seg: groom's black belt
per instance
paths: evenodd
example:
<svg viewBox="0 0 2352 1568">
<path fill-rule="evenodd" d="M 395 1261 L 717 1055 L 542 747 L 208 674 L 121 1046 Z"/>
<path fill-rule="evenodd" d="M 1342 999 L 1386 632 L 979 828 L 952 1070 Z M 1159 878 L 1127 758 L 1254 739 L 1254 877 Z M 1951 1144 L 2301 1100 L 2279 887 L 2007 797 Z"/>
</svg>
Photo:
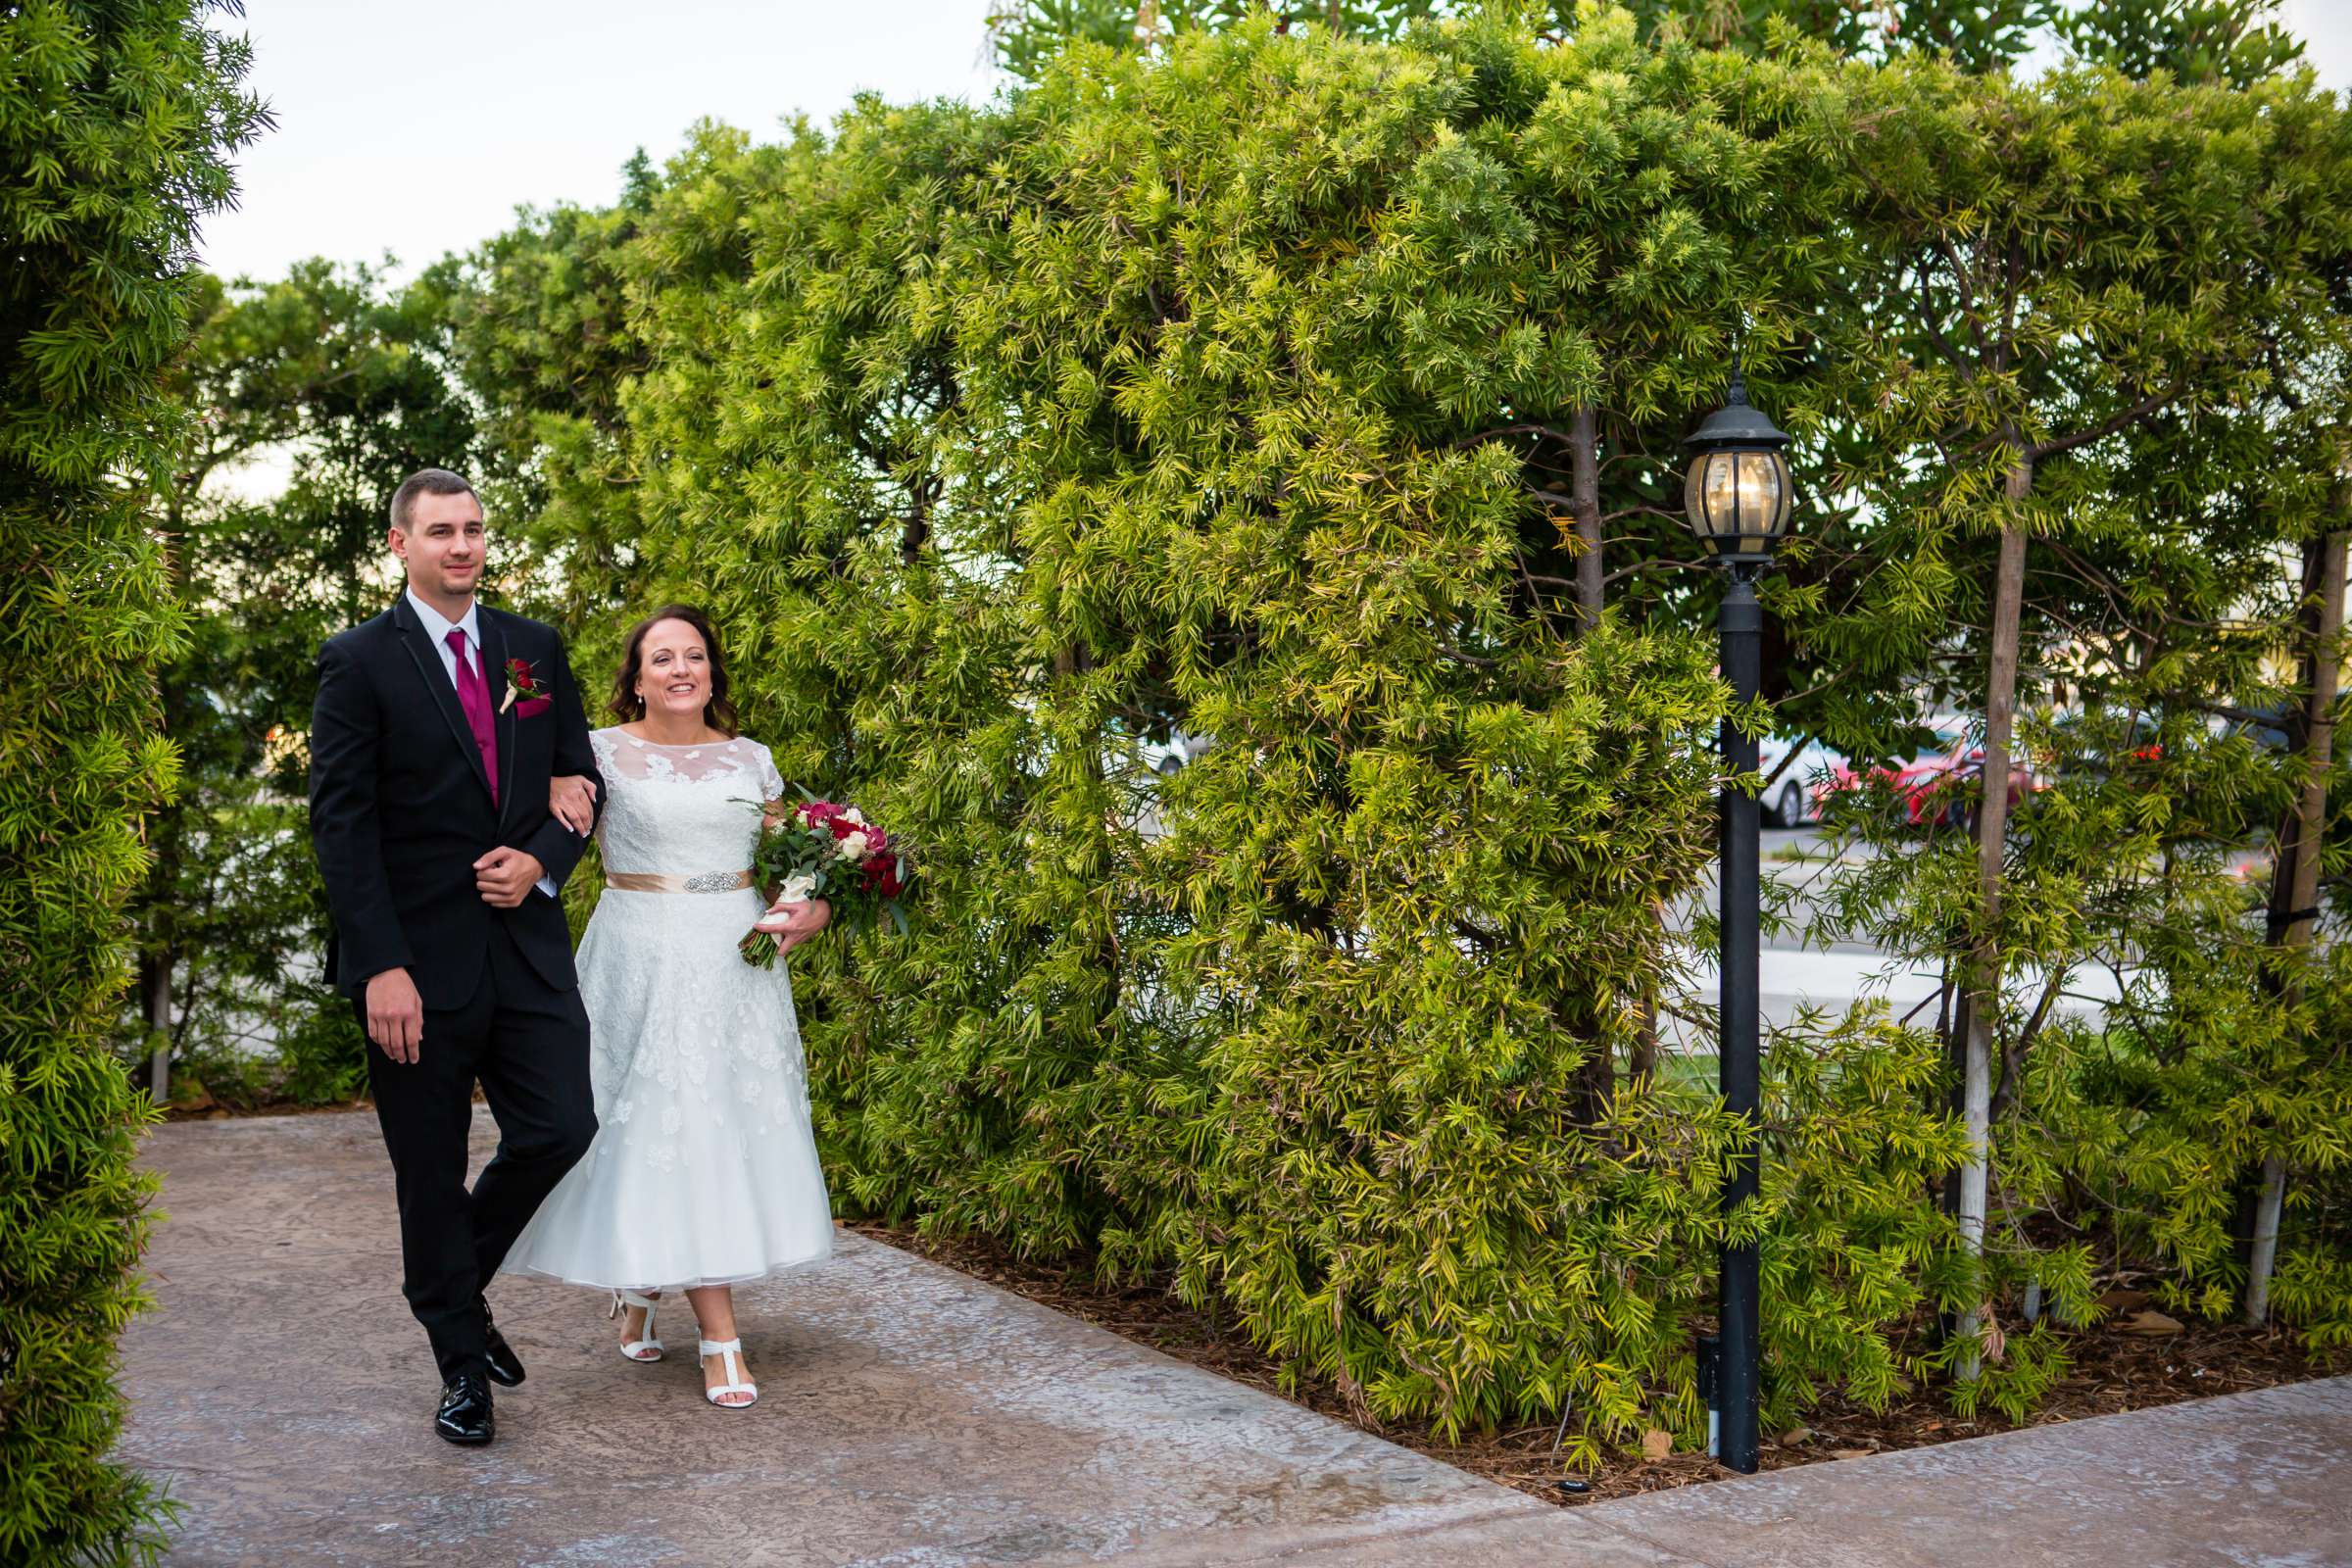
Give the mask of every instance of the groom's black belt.
<svg viewBox="0 0 2352 1568">
<path fill-rule="evenodd" d="M 684 877 L 651 873 L 607 872 L 606 887 L 619 890 L 658 893 L 722 893 L 754 887 L 753 872 L 748 870 L 705 873 Z"/>
</svg>

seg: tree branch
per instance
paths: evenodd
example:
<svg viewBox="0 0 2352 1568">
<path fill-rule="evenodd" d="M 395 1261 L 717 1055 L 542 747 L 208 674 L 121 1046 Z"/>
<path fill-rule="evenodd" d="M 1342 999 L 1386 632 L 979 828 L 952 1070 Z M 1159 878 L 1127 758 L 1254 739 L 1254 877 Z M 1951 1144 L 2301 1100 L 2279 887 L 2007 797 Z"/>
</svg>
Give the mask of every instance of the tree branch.
<svg viewBox="0 0 2352 1568">
<path fill-rule="evenodd" d="M 1540 434 L 1566 445 L 1567 437 L 1553 427 L 1539 423 L 1525 423 L 1493 428 L 1456 439 L 1451 445 L 1456 448 L 1476 445 L 1489 440 L 1515 434 Z"/>
<path fill-rule="evenodd" d="M 2068 436 L 2054 439 L 2027 451 L 2027 463 L 2036 466 L 2043 461 L 2118 432 L 2179 396 L 2177 388 L 2150 394 L 2132 406 L 2092 426 Z"/>
<path fill-rule="evenodd" d="M 1674 558 L 1653 558 L 1607 573 L 1602 579 L 1604 586 L 1641 573 L 1649 569 L 1661 567 L 1689 569 L 1698 564 Z"/>
<path fill-rule="evenodd" d="M 1599 521 L 1605 526 L 1619 519 L 1634 515 L 1652 515 L 1662 517 L 1680 524 L 1685 523 L 1686 517 L 1682 512 L 1645 505 L 1638 505 L 1604 514 Z"/>
<path fill-rule="evenodd" d="M 2024 1061 L 2035 1037 L 2043 1026 L 2071 969 L 2063 967 L 2053 970 L 2033 1013 L 2016 1041 L 2004 1054 L 1999 1084 L 1991 1099 L 1987 1114 L 1987 1122 L 1997 1122 L 2014 1101 Z"/>
<path fill-rule="evenodd" d="M 1960 377 L 1964 385 L 1974 385 L 1974 372 L 1934 319 L 1930 290 L 1930 274 L 1924 263 L 1918 269 L 1918 314 L 1921 324 L 1934 346 Z"/>
</svg>

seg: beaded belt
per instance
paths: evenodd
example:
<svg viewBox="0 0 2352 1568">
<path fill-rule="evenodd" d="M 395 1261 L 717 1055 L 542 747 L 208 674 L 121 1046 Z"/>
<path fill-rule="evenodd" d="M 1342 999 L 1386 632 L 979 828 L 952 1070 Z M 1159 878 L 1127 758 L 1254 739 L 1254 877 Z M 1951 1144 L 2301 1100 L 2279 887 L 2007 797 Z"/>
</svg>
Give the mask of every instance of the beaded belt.
<svg viewBox="0 0 2352 1568">
<path fill-rule="evenodd" d="M 705 873 L 683 877 L 661 874 L 607 872 L 606 885 L 612 889 L 656 893 L 722 893 L 754 887 L 753 872 L 748 870 Z"/>
</svg>

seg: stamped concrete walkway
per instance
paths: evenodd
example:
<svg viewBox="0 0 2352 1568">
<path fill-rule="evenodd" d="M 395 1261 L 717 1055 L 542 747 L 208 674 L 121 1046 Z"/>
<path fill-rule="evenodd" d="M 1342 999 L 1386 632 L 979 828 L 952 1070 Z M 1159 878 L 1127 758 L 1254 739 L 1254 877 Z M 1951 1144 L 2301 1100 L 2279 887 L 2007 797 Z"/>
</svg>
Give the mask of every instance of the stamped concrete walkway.
<svg viewBox="0 0 2352 1568">
<path fill-rule="evenodd" d="M 846 1235 L 835 1260 L 738 1293 L 763 1398 L 740 1413 L 705 1406 L 690 1354 L 645 1368 L 618 1358 L 597 1303 L 580 1291 L 507 1279 L 495 1291 L 500 1322 L 531 1368 L 525 1388 L 500 1395 L 500 1440 L 486 1450 L 454 1450 L 427 1434 L 431 1359 L 399 1298 L 389 1171 L 369 1115 L 330 1115 L 171 1125 L 148 1148 L 168 1181 L 151 1265 L 161 1305 L 124 1336 L 125 1376 L 135 1405 L 122 1454 L 168 1483 L 185 1509 L 173 1564 L 371 1564 L 1076 1565 L 1537 1565 L 1652 1568 L 1785 1564 L 2024 1568 L 2046 1562 L 2352 1564 L 2352 1383 L 2323 1384 L 1579 1509 L 1555 1509 L 901 1252 Z M 691 1342 L 683 1312 L 664 1337 Z"/>
</svg>

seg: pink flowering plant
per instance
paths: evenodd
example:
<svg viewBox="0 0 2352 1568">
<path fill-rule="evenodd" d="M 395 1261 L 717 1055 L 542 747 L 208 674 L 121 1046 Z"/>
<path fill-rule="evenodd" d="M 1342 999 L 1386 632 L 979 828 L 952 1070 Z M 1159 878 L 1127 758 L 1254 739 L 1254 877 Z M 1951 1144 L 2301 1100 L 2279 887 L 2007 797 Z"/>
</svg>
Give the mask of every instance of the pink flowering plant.
<svg viewBox="0 0 2352 1568">
<path fill-rule="evenodd" d="M 754 880 L 760 888 L 775 890 L 773 902 L 798 903 L 823 897 L 832 905 L 833 924 L 855 932 L 886 916 L 902 935 L 907 927 L 899 900 L 910 877 L 905 851 L 883 828 L 866 820 L 858 808 L 811 799 L 763 825 L 753 854 Z M 781 917 L 763 917 L 743 940 L 739 948 L 746 961 L 761 968 L 772 967 L 778 955 L 770 934 L 782 926 Z"/>
</svg>

